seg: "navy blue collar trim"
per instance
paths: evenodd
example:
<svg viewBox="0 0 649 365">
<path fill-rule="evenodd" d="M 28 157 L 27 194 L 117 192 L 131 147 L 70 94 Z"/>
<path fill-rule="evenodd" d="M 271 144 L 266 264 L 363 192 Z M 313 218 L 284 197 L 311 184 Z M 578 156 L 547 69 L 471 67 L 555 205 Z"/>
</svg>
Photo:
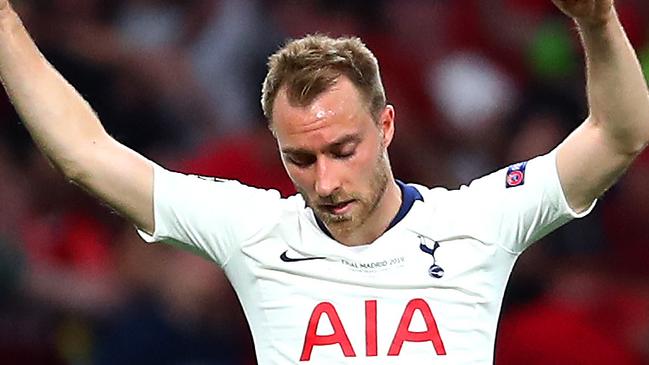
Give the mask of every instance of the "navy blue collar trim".
<svg viewBox="0 0 649 365">
<path fill-rule="evenodd" d="M 395 181 L 400 188 L 402 193 L 402 203 L 400 208 L 396 215 L 390 223 L 386 231 L 390 229 L 404 218 L 410 210 L 414 204 L 414 202 L 418 200 L 423 202 L 424 200 L 422 195 L 417 189 L 398 180 Z"/>
<path fill-rule="evenodd" d="M 424 200 L 422 195 L 417 189 L 398 180 L 396 182 L 400 189 L 402 194 L 402 202 L 399 210 L 396 215 L 392 220 L 386 230 L 386 231 L 390 229 L 402 220 L 408 213 L 414 204 L 414 202 L 418 200 L 423 202 Z M 314 215 L 317 224 L 320 229 L 328 236 L 333 239 L 333 237 L 325 225 L 318 217 Z"/>
</svg>

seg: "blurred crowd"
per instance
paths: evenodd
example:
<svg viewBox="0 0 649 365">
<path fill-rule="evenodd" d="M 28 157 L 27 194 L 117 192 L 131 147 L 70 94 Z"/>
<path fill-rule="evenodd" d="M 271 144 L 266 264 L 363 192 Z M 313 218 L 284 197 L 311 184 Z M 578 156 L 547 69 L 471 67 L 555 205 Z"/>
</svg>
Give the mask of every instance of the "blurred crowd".
<svg viewBox="0 0 649 365">
<path fill-rule="evenodd" d="M 286 196 L 295 192 L 282 167 L 258 102 L 267 57 L 287 39 L 310 33 L 360 36 L 378 57 L 389 102 L 397 108 L 396 137 L 389 151 L 395 174 L 400 180 L 453 188 L 513 162 L 548 152 L 587 116 L 583 56 L 574 25 L 547 0 L 16 0 L 12 1 L 46 57 L 85 96 L 113 137 L 170 169 L 236 179 L 255 186 L 276 188 Z M 202 259 L 165 246 L 143 244 L 132 226 L 61 177 L 36 150 L 4 96 L 0 102 L 0 357 L 2 364 L 255 364 L 252 343 L 236 297 L 218 267 Z M 519 260 L 506 294 L 497 343 L 496 365 L 537 364 L 649 364 L 649 233 L 644 225 L 649 223 L 649 156 L 644 154 L 587 218 L 574 222 L 538 242 Z M 649 1 L 617 0 L 620 16 L 645 69 L 649 73 Z"/>
</svg>

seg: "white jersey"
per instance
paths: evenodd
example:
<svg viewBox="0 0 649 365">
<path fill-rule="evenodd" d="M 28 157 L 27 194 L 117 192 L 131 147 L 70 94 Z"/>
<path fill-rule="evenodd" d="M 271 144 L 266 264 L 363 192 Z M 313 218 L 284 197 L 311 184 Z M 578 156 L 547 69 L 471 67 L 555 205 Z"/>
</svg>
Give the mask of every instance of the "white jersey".
<svg viewBox="0 0 649 365">
<path fill-rule="evenodd" d="M 239 296 L 253 336 L 259 365 L 312 364 L 491 364 L 501 303 L 507 280 L 517 256 L 534 241 L 578 215 L 569 208 L 559 182 L 555 161 L 555 152 L 493 173 L 457 190 L 400 184 L 403 194 L 403 205 L 391 227 L 371 244 L 360 248 L 346 247 L 331 238 L 299 195 L 283 200 L 277 192 L 247 187 L 237 182 L 188 176 L 155 168 L 155 232 L 152 237 L 142 234 L 147 241 L 165 241 L 201 253 L 222 267 Z"/>
</svg>

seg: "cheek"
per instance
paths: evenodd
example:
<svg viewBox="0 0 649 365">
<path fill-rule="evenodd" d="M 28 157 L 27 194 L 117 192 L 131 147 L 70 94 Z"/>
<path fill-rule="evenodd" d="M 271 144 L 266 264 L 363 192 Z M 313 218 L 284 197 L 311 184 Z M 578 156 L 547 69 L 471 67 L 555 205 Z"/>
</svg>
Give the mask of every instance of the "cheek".
<svg viewBox="0 0 649 365">
<path fill-rule="evenodd" d="M 359 181 L 356 183 L 364 184 L 368 182 L 373 173 L 376 168 L 377 157 L 376 153 L 373 153 L 368 150 L 358 154 L 356 159 L 350 161 L 350 165 L 348 167 L 348 171 L 355 171 L 355 175 Z"/>
<path fill-rule="evenodd" d="M 376 169 L 376 156 L 369 153 L 362 153 L 364 154 L 359 154 L 353 159 L 349 161 L 345 164 L 344 169 L 347 172 L 342 179 L 347 190 L 361 192 L 366 191 L 372 178 L 374 170 Z"/>
</svg>

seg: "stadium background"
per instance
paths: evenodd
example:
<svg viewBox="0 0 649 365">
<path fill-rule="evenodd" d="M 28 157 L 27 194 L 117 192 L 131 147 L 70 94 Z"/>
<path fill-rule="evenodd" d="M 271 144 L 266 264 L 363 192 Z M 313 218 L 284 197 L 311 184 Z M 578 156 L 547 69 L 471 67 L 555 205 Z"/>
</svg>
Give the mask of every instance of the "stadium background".
<svg viewBox="0 0 649 365">
<path fill-rule="evenodd" d="M 92 104 L 112 136 L 169 168 L 237 179 L 256 186 L 279 188 L 283 194 L 293 193 L 259 109 L 259 87 L 265 71 L 265 58 L 287 38 L 315 32 L 360 35 L 379 58 L 389 101 L 397 107 L 397 135 L 390 152 L 396 176 L 405 181 L 454 187 L 502 166 L 548 151 L 586 116 L 582 52 L 573 25 L 546 0 L 385 0 L 381 1 L 247 0 L 19 0 L 13 1 L 46 56 Z M 0 104 L 0 364 L 254 364 L 248 331 L 234 295 L 219 270 L 204 260 L 163 246 L 145 246 L 128 224 L 63 179 L 34 148 L 4 96 Z M 649 364 L 649 156 L 644 155 L 588 218 L 575 222 L 539 242 L 520 259 L 507 292 L 498 339 L 496 364 Z M 649 1 L 618 0 L 620 16 L 647 72 L 649 68 Z"/>
</svg>

